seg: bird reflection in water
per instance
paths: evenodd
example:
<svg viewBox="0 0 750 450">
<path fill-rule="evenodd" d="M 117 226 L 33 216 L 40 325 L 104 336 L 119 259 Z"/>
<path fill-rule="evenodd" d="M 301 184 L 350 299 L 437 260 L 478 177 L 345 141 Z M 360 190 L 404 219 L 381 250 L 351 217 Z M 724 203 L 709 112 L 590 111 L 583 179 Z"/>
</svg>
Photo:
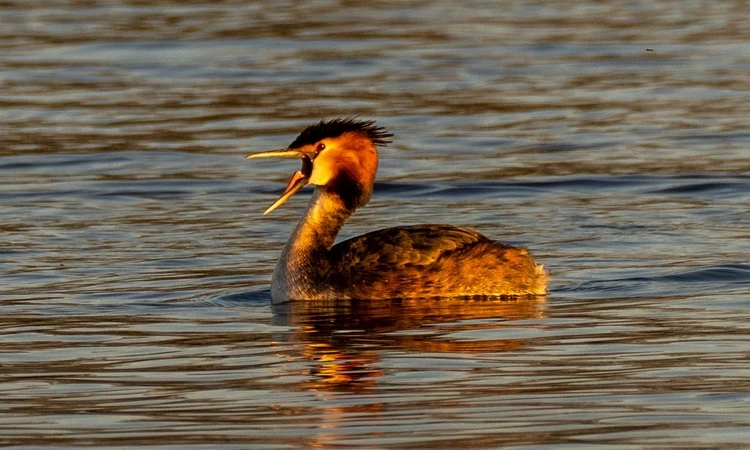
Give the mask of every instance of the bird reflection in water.
<svg viewBox="0 0 750 450">
<path fill-rule="evenodd" d="M 383 375 L 381 362 L 384 351 L 409 352 L 419 356 L 428 353 L 451 354 L 469 354 L 494 353 L 521 349 L 527 344 L 523 339 L 503 337 L 503 329 L 518 328 L 513 322 L 544 318 L 546 298 L 539 296 L 514 299 L 498 298 L 471 299 L 451 298 L 388 300 L 374 301 L 339 300 L 291 302 L 273 306 L 275 324 L 293 327 L 294 331 L 287 337 L 301 352 L 302 359 L 316 362 L 305 385 L 306 389 L 364 392 L 374 387 Z M 477 333 L 477 337 L 472 340 L 471 333 Z M 536 326 L 524 323 L 523 327 Z M 460 338 L 452 337 L 460 332 Z"/>
</svg>

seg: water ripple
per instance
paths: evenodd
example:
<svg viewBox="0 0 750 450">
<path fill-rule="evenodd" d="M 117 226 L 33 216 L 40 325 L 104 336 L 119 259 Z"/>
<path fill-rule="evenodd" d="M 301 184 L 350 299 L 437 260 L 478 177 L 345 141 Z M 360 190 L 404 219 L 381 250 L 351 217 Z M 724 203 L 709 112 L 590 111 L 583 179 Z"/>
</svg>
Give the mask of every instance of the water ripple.
<svg viewBox="0 0 750 450">
<path fill-rule="evenodd" d="M 629 2 L 522 0 L 511 2 L 356 2 L 138 1 L 3 2 L 0 49 L 0 445 L 20 447 L 309 448 L 518 448 L 522 447 L 745 448 L 750 427 L 749 338 L 750 235 L 748 142 L 750 34 L 744 2 Z M 375 119 L 395 134 L 394 143 L 380 151 L 378 182 L 370 205 L 357 211 L 342 231 L 342 238 L 389 226 L 423 222 L 455 223 L 527 248 L 552 272 L 549 297 L 511 301 L 442 299 L 378 302 L 300 302 L 271 307 L 268 287 L 274 266 L 310 195 L 309 187 L 269 216 L 261 215 L 300 164 L 245 161 L 248 152 L 287 145 L 302 128 L 323 118 L 353 115 Z"/>
</svg>

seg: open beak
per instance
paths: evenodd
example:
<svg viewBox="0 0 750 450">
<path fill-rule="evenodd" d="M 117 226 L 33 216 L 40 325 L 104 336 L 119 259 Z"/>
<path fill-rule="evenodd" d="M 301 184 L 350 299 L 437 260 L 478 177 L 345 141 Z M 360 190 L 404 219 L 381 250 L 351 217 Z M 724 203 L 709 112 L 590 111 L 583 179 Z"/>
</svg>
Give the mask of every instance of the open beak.
<svg viewBox="0 0 750 450">
<path fill-rule="evenodd" d="M 286 188 L 280 197 L 270 206 L 264 211 L 263 215 L 268 214 L 283 204 L 288 199 L 302 188 L 307 185 L 312 172 L 312 161 L 308 155 L 296 149 L 283 148 L 285 149 L 274 150 L 261 152 L 248 155 L 245 159 L 268 158 L 298 158 L 302 159 L 302 168 L 293 174 Z"/>
</svg>

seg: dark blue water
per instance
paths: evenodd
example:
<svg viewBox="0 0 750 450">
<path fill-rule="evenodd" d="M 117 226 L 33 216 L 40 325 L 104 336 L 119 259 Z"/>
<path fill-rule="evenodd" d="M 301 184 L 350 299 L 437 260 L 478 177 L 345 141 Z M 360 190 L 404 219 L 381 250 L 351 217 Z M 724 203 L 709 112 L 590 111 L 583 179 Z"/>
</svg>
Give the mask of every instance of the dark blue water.
<svg viewBox="0 0 750 450">
<path fill-rule="evenodd" d="M 743 2 L 559 3 L 369 3 L 363 6 L 322 2 L 152 2 L 70 2 L 52 6 L 42 2 L 12 2 L 0 8 L 0 442 L 11 447 L 280 448 L 536 448 L 563 447 L 740 448 L 750 439 L 750 124 L 746 9 Z M 298 162 L 245 161 L 246 153 L 288 145 L 303 127 L 320 119 L 354 115 L 376 120 L 395 134 L 394 143 L 383 150 L 373 201 L 350 219 L 341 238 L 400 224 L 445 222 L 470 227 L 498 240 L 528 247 L 551 272 L 550 295 L 542 299 L 506 301 L 438 300 L 270 304 L 269 283 L 273 266 L 311 191 L 304 190 L 269 216 L 260 215 L 281 191 Z"/>
</svg>

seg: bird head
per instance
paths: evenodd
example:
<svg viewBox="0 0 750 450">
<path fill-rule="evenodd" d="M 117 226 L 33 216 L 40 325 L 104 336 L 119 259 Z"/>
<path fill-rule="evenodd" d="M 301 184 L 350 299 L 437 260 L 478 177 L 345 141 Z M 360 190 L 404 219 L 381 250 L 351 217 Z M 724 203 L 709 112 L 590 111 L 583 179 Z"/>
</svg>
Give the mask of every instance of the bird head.
<svg viewBox="0 0 750 450">
<path fill-rule="evenodd" d="M 340 118 L 327 121 L 321 121 L 304 129 L 296 139 L 286 148 L 256 153 L 247 156 L 247 159 L 264 158 L 300 158 L 303 166 L 293 174 L 284 192 L 263 214 L 268 214 L 305 186 L 311 184 L 339 197 L 347 208 L 355 209 L 367 203 L 373 188 L 378 162 L 377 146 L 384 146 L 391 142 L 387 139 L 393 136 L 383 128 L 375 125 L 375 121 L 360 121 L 355 118 Z"/>
</svg>

